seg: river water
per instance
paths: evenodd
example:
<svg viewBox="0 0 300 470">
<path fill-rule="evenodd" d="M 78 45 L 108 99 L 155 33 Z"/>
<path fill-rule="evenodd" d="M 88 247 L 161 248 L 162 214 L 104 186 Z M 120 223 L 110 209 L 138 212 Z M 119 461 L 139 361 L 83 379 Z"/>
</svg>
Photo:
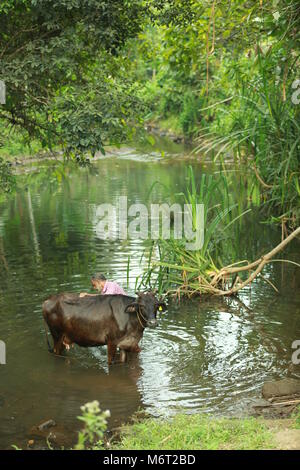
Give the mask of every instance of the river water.
<svg viewBox="0 0 300 470">
<path fill-rule="evenodd" d="M 169 303 L 169 310 L 161 316 L 158 328 L 145 331 L 139 358 L 132 357 L 127 365 L 114 365 L 108 369 L 106 361 L 106 347 L 84 349 L 76 346 L 61 359 L 48 353 L 42 319 L 41 304 L 50 294 L 62 291 L 78 292 L 90 290 L 90 273 L 101 271 L 119 282 L 128 292 L 133 293 L 137 276 L 146 268 L 141 256 L 147 242 L 139 240 L 100 240 L 97 233 L 97 208 L 102 202 L 117 203 L 118 197 L 127 195 L 129 203 L 145 202 L 155 180 L 163 184 L 154 186 L 155 199 L 160 202 L 166 187 L 172 192 L 180 192 L 185 188 L 187 161 L 193 166 L 196 178 L 203 172 L 214 172 L 207 161 L 188 160 L 183 148 L 175 146 L 162 157 L 160 151 L 122 149 L 101 159 L 87 169 L 55 162 L 39 164 L 24 176 L 19 191 L 7 199 L 0 200 L 0 339 L 6 343 L 7 365 L 0 365 L 0 448 L 9 448 L 13 443 L 25 448 L 28 438 L 38 439 L 32 428 L 43 421 L 54 418 L 61 445 L 72 445 L 80 425 L 77 417 L 84 402 L 98 399 L 102 408 L 111 410 L 111 428 L 125 421 L 137 410 L 142 409 L 155 416 L 169 416 L 178 411 L 238 415 L 244 412 L 253 399 L 260 396 L 262 384 L 267 380 L 299 375 L 299 368 L 292 365 L 292 342 L 300 337 L 300 271 L 295 265 L 269 264 L 264 274 L 281 292 L 277 295 L 270 285 L 259 279 L 241 293 L 239 300 L 205 299 Z M 255 210 L 243 220 L 238 241 L 238 258 L 253 260 L 277 244 L 281 238 L 281 230 L 262 223 Z M 300 258 L 299 241 L 294 241 L 283 255 L 299 263 Z M 127 279 L 128 256 L 130 259 L 130 275 Z"/>
</svg>

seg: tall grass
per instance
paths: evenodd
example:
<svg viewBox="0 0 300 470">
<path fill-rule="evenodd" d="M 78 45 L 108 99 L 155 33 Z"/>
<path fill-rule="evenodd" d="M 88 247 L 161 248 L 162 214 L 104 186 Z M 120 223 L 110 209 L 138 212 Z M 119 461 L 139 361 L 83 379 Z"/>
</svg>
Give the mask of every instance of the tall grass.
<svg viewBox="0 0 300 470">
<path fill-rule="evenodd" d="M 232 231 L 228 229 L 237 224 L 250 209 L 245 209 L 242 204 L 233 203 L 228 179 L 221 175 L 216 176 L 203 174 L 197 185 L 192 167 L 188 168 L 188 181 L 186 191 L 175 195 L 181 203 L 190 205 L 194 231 L 196 227 L 196 204 L 204 204 L 204 243 L 200 249 L 193 251 L 186 248 L 187 240 L 183 238 L 179 240 L 172 238 L 166 240 L 161 238 L 153 242 L 147 255 L 147 268 L 139 280 L 139 288 L 146 287 L 157 288 L 161 292 L 171 291 L 190 296 L 192 295 L 210 292 L 210 281 L 219 271 L 223 267 L 225 260 L 223 255 L 225 242 L 232 237 Z M 239 240 L 236 236 L 233 243 Z"/>
<path fill-rule="evenodd" d="M 276 51 L 263 53 L 258 46 L 257 56 L 253 64 L 253 73 L 249 76 L 249 64 L 247 70 L 232 67 L 231 78 L 236 80 L 236 90 L 240 90 L 234 96 L 229 107 L 223 104 L 216 107 L 218 115 L 218 123 L 214 128 L 202 134 L 198 148 L 200 152 L 214 152 L 215 158 L 233 153 L 237 160 L 246 162 L 260 186 L 260 201 L 267 209 L 270 215 L 288 219 L 291 226 L 295 226 L 300 219 L 300 107 L 293 104 L 291 97 L 293 90 L 291 86 L 294 76 L 291 63 L 290 69 L 286 66 L 286 72 L 276 75 L 276 70 L 282 62 Z"/>
<path fill-rule="evenodd" d="M 275 447 L 274 434 L 263 420 L 252 418 L 237 419 L 223 418 L 212 419 L 212 417 L 201 414 L 194 414 L 190 415 L 180 412 L 171 419 L 167 420 L 148 418 L 136 421 L 129 425 L 124 425 L 121 429 L 119 442 L 112 443 L 112 448 L 117 450 L 160 449 L 176 450 L 199 449 L 203 450 L 234 449 L 266 449 Z"/>
</svg>

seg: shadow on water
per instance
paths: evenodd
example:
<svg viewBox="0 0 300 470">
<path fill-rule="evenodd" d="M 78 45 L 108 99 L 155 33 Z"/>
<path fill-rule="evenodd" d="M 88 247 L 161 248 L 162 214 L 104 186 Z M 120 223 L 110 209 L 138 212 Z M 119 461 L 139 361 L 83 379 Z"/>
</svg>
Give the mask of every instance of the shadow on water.
<svg viewBox="0 0 300 470">
<path fill-rule="evenodd" d="M 166 187 L 175 192 L 181 191 L 186 185 L 185 159 L 174 156 L 161 158 L 158 151 L 149 157 L 127 149 L 97 162 L 90 168 L 75 168 L 71 165 L 42 164 L 42 171 L 24 176 L 24 188 L 0 205 L 0 339 L 6 342 L 8 364 L 0 366 L 0 448 L 8 448 L 12 444 L 25 446 L 34 426 L 49 419 L 54 419 L 65 438 L 64 445 L 70 445 L 74 442 L 79 425 L 80 406 L 90 400 L 99 399 L 102 408 L 111 410 L 111 426 L 119 425 L 141 407 L 154 416 L 171 415 L 179 409 L 189 412 L 242 413 L 252 399 L 260 395 L 261 386 L 265 380 L 300 374 L 291 363 L 291 343 L 300 337 L 300 277 L 296 267 L 291 265 L 269 264 L 264 275 L 280 289 L 279 295 L 260 279 L 235 299 L 205 299 L 170 303 L 168 312 L 161 316 L 158 329 L 145 332 L 142 344 L 142 353 L 124 366 L 116 365 L 108 369 L 106 362 L 106 348 L 75 348 L 62 359 L 48 354 L 41 314 L 41 304 L 48 295 L 60 291 L 89 291 L 89 276 L 96 270 L 106 273 L 130 292 L 134 291 L 136 277 L 142 272 L 141 255 L 147 242 L 139 240 L 100 240 L 97 236 L 97 206 L 105 201 L 116 205 L 118 196 L 127 196 L 129 203 L 144 202 L 154 180 L 164 184 L 155 186 L 153 196 L 156 201 L 164 201 Z M 278 243 L 280 236 L 276 228 L 261 224 L 254 211 L 239 228 L 237 251 L 241 259 L 254 259 Z M 299 242 L 290 245 L 285 256 L 299 262 Z M 195 176 L 210 169 L 207 164 L 193 161 Z M 130 256 L 130 279 L 127 287 L 127 257 Z M 233 256 L 228 247 L 228 257 Z"/>
</svg>

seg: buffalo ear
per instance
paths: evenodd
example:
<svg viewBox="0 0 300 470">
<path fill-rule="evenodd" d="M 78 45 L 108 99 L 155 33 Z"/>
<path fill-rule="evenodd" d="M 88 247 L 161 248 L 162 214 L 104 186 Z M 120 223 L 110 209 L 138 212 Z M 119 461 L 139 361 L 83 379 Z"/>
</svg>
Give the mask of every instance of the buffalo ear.
<svg viewBox="0 0 300 470">
<path fill-rule="evenodd" d="M 166 311 L 167 309 L 167 305 L 163 302 L 159 302 L 157 305 L 157 310 L 161 312 L 162 311 Z"/>
<path fill-rule="evenodd" d="M 134 302 L 130 304 L 125 308 L 125 313 L 136 313 L 138 310 L 138 303 Z"/>
</svg>

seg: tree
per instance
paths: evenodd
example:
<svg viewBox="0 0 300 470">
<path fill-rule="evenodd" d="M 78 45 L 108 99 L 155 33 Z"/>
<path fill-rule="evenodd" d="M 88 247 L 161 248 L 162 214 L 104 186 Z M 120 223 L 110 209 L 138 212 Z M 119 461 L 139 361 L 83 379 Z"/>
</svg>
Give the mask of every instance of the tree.
<svg viewBox="0 0 300 470">
<path fill-rule="evenodd" d="M 143 3 L 136 0 L 2 0 L 0 7 L 0 80 L 5 81 L 7 93 L 6 104 L 0 106 L 0 120 L 25 130 L 29 138 L 38 138 L 46 148 L 57 144 L 62 145 L 68 153 L 103 150 L 104 141 L 122 138 L 127 129 L 127 122 L 134 107 L 130 87 L 123 79 L 125 75 L 124 70 L 118 66 L 118 52 L 127 39 L 134 36 L 139 31 L 144 12 Z"/>
</svg>

